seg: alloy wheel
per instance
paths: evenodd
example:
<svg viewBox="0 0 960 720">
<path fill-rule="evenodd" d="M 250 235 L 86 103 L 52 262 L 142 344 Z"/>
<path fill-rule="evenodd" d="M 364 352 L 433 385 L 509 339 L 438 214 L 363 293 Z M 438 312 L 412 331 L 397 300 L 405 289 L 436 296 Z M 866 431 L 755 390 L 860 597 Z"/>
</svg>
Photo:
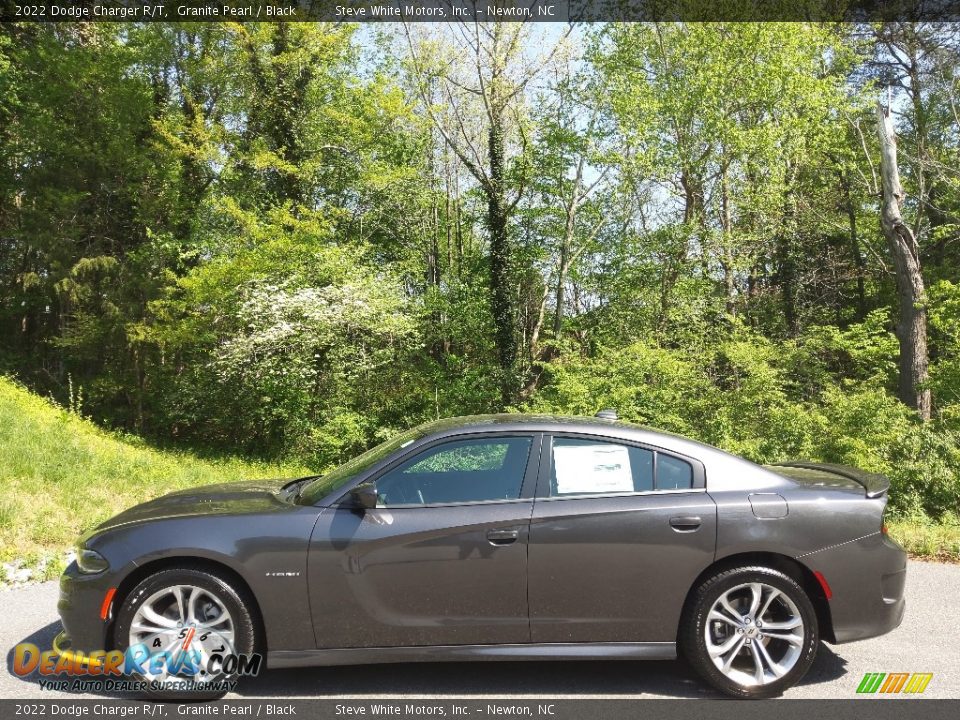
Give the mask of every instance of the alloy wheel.
<svg viewBox="0 0 960 720">
<path fill-rule="evenodd" d="M 164 588 L 150 595 L 135 612 L 129 631 L 129 647 L 144 644 L 152 654 L 166 653 L 167 660 L 159 671 L 146 674 L 150 680 L 162 681 L 175 677 L 194 679 L 208 679 L 205 669 L 212 654 L 232 652 L 235 632 L 234 620 L 221 599 L 208 590 L 193 585 L 179 584 Z"/>
<path fill-rule="evenodd" d="M 794 601 L 784 592 L 766 583 L 751 582 L 735 586 L 721 595 L 710 609 L 704 631 L 707 652 L 715 667 L 733 682 L 746 687 L 770 684 L 785 676 L 797 663 L 803 651 L 805 631 L 801 613 Z"/>
</svg>

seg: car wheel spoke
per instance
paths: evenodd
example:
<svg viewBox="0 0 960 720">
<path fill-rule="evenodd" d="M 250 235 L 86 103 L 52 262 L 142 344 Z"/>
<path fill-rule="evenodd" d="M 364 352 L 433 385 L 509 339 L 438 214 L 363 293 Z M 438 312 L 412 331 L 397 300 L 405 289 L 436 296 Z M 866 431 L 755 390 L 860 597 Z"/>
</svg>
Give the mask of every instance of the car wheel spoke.
<svg viewBox="0 0 960 720">
<path fill-rule="evenodd" d="M 803 643 L 803 639 L 802 635 L 798 635 L 787 633 L 776 633 L 764 632 L 764 636 L 773 640 L 778 640 L 786 642 L 793 646 L 800 647 Z"/>
<path fill-rule="evenodd" d="M 183 586 L 176 586 L 172 588 L 172 592 L 176 601 L 176 605 L 177 619 L 180 623 L 184 623 L 186 619 L 186 614 L 184 601 Z"/>
<path fill-rule="evenodd" d="M 733 646 L 743 639 L 740 635 L 737 635 L 732 636 L 723 643 L 719 645 L 713 645 L 708 648 L 710 656 L 715 658 L 723 656 L 733 648 Z"/>
<path fill-rule="evenodd" d="M 224 612 L 219 616 L 211 620 L 208 620 L 196 623 L 197 628 L 204 629 L 213 629 L 231 621 L 230 616 Z"/>
<path fill-rule="evenodd" d="M 764 631 L 775 630 L 791 630 L 802 626 L 802 620 L 798 617 L 793 617 L 788 620 L 771 622 L 764 621 L 763 625 Z"/>
<path fill-rule="evenodd" d="M 151 623 L 140 621 L 131 624 L 131 632 L 152 636 L 161 634 L 166 632 L 166 628 L 159 627 Z"/>
<path fill-rule="evenodd" d="M 191 589 L 187 602 L 186 611 L 186 617 L 185 622 L 189 624 L 195 624 L 197 620 L 196 613 L 196 609 L 197 602 L 201 595 L 201 591 L 197 589 Z"/>
<path fill-rule="evenodd" d="M 769 593 L 755 617 L 758 619 L 762 619 L 766 614 L 769 609 L 772 602 L 781 595 L 780 591 L 774 588 L 769 588 Z"/>
<path fill-rule="evenodd" d="M 741 627 L 742 623 L 739 616 L 731 617 L 728 614 L 721 612 L 715 607 L 708 615 L 708 620 L 713 621 L 718 621 L 736 627 Z"/>
<path fill-rule="evenodd" d="M 721 670 L 725 673 L 729 671 L 735 659 L 740 652 L 744 645 L 745 639 L 741 636 L 737 636 L 736 641 L 726 655 L 720 657 L 723 659 Z"/>
<path fill-rule="evenodd" d="M 760 656 L 764 663 L 778 679 L 786 673 L 786 670 L 772 659 L 765 645 L 761 641 L 754 644 L 756 653 Z"/>
<path fill-rule="evenodd" d="M 144 619 L 159 628 L 172 629 L 177 627 L 177 620 L 168 618 L 157 613 L 149 604 L 145 604 L 138 612 Z"/>
<path fill-rule="evenodd" d="M 749 587 L 751 594 L 751 600 L 748 613 L 751 618 L 757 617 L 757 612 L 759 609 L 761 603 L 763 592 L 763 586 L 759 583 L 751 583 Z"/>
<path fill-rule="evenodd" d="M 749 647 L 754 663 L 754 678 L 758 684 L 763 684 L 766 676 L 763 657 L 759 649 L 760 643 L 754 642 Z"/>
<path fill-rule="evenodd" d="M 741 613 L 730 603 L 729 596 L 729 592 L 720 598 L 719 603 L 723 610 L 729 613 L 732 617 L 739 618 L 741 617 Z"/>
</svg>

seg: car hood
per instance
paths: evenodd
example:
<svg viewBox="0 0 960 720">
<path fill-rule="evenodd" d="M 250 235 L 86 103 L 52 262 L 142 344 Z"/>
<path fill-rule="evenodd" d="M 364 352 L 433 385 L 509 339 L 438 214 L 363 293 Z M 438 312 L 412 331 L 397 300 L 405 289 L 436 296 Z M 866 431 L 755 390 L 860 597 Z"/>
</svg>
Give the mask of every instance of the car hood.
<svg viewBox="0 0 960 720">
<path fill-rule="evenodd" d="M 291 506 L 284 487 L 295 480 L 281 479 L 240 481 L 203 486 L 177 491 L 137 505 L 109 519 L 95 529 L 99 531 L 131 523 L 190 516 L 235 514 L 239 515 L 253 513 L 277 511 Z"/>
</svg>

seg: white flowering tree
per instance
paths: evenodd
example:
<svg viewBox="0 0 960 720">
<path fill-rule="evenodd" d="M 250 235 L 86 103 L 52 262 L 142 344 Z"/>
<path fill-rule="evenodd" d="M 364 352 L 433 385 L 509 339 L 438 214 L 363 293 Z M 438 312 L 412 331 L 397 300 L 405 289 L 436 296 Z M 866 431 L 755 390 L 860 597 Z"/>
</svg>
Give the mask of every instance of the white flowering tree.
<svg viewBox="0 0 960 720">
<path fill-rule="evenodd" d="M 220 380 L 247 394 L 244 405 L 255 407 L 263 425 L 301 434 L 299 438 L 286 437 L 285 446 L 299 446 L 317 458 L 331 459 L 367 441 L 362 407 L 357 407 L 357 387 L 377 388 L 377 374 L 386 374 L 416 339 L 415 326 L 401 288 L 388 277 L 367 276 L 338 285 L 297 287 L 295 281 L 277 282 L 253 281 L 244 288 L 237 319 L 240 330 L 223 341 L 213 362 Z"/>
</svg>

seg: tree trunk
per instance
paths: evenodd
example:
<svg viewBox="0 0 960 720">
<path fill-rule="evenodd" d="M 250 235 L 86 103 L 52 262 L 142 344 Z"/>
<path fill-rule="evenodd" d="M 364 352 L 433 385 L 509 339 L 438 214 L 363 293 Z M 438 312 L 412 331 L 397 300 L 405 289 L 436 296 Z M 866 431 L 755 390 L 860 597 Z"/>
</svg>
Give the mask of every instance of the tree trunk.
<svg viewBox="0 0 960 720">
<path fill-rule="evenodd" d="M 736 289 L 734 271 L 734 260 L 732 242 L 732 220 L 727 173 L 728 169 L 725 161 L 722 172 L 721 181 L 722 204 L 721 233 L 722 257 L 721 263 L 724 276 L 725 313 L 732 317 L 736 315 Z"/>
<path fill-rule="evenodd" d="M 514 389 L 513 373 L 516 353 L 513 306 L 509 285 L 509 240 L 508 235 L 509 211 L 504 189 L 505 183 L 505 153 L 504 130 L 501 117 L 497 114 L 491 117 L 491 125 L 488 132 L 489 152 L 489 187 L 487 193 L 487 223 L 490 240 L 490 277 L 491 307 L 495 330 L 495 340 L 501 374 L 501 388 L 502 402 L 506 405 L 513 401 Z"/>
<path fill-rule="evenodd" d="M 931 395 L 929 390 L 923 387 L 928 379 L 927 318 L 925 290 L 921 272 L 918 248 L 913 231 L 902 221 L 901 206 L 904 195 L 899 176 L 896 139 L 889 111 L 878 102 L 878 135 L 880 140 L 883 195 L 881 207 L 881 227 L 894 262 L 899 302 L 899 313 L 897 332 L 900 347 L 899 370 L 899 396 L 904 403 L 917 410 L 923 420 L 929 420 L 931 413 Z"/>
<path fill-rule="evenodd" d="M 797 309 L 797 265 L 795 256 L 794 237 L 796 226 L 795 202 L 792 194 L 793 175 L 788 161 L 785 175 L 787 184 L 783 200 L 783 218 L 780 232 L 777 238 L 778 274 L 786 332 L 789 337 L 796 337 L 800 330 Z"/>
<path fill-rule="evenodd" d="M 583 172 L 583 159 L 580 160 L 569 202 L 566 207 L 564 232 L 561 244 L 555 292 L 555 311 L 553 325 L 553 334 L 555 342 L 559 342 L 562 332 L 565 297 L 565 284 L 572 260 L 571 256 L 576 226 L 578 207 L 580 200 L 581 181 Z"/>
<path fill-rule="evenodd" d="M 857 225 L 856 209 L 853 202 L 849 178 L 842 169 L 839 173 L 841 187 L 844 192 L 844 203 L 848 220 L 850 251 L 855 263 L 857 284 L 857 307 L 856 316 L 857 320 L 862 322 L 866 316 L 866 299 L 865 286 L 866 268 L 864 259 L 860 246 Z"/>
<path fill-rule="evenodd" d="M 505 68 L 504 50 L 500 45 L 500 25 L 495 25 L 491 60 L 492 64 L 488 95 L 488 173 L 485 191 L 487 202 L 487 224 L 490 240 L 490 274 L 489 278 L 494 335 L 501 375 L 501 400 L 505 406 L 513 401 L 517 389 L 514 374 L 517 351 L 516 337 L 514 332 L 515 314 L 509 284 L 510 253 L 509 232 L 510 209 L 507 194 L 506 140 L 507 110 L 503 75 Z"/>
</svg>

